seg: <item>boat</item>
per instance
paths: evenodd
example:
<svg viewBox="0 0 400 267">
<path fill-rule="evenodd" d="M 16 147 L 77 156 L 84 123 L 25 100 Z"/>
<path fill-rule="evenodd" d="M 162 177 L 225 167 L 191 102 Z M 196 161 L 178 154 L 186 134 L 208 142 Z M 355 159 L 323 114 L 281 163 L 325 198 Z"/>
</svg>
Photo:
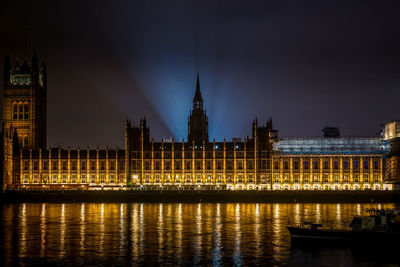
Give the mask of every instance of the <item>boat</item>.
<svg viewBox="0 0 400 267">
<path fill-rule="evenodd" d="M 344 229 L 323 228 L 323 225 L 311 222 L 304 222 L 299 226 L 286 226 L 290 234 L 292 245 L 301 244 L 307 244 L 312 245 L 325 243 L 332 245 L 336 244 L 355 245 L 378 246 L 383 246 L 395 244 L 397 245 L 400 241 L 400 210 L 388 209 L 368 209 L 369 216 L 355 216 L 348 227 Z"/>
</svg>

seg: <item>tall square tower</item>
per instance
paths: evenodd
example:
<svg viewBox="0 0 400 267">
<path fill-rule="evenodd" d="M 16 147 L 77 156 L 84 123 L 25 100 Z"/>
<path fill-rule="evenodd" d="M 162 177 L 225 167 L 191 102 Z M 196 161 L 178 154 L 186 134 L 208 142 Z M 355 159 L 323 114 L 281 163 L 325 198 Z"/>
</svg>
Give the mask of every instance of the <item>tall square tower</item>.
<svg viewBox="0 0 400 267">
<path fill-rule="evenodd" d="M 17 58 L 14 68 L 12 68 L 9 56 L 6 54 L 4 66 L 4 86 L 3 109 L 3 115 L 4 129 L 14 128 L 17 134 L 19 143 L 22 148 L 33 149 L 46 149 L 46 130 L 47 90 L 47 74 L 45 64 L 42 62 L 39 69 L 37 58 L 35 54 L 31 59 L 25 56 L 22 60 Z"/>
</svg>

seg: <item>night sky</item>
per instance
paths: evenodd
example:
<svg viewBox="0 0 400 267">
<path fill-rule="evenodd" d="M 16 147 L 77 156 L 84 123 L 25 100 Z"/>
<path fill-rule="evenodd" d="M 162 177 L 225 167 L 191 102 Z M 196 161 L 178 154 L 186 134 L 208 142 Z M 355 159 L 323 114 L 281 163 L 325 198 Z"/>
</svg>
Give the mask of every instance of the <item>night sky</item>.
<svg viewBox="0 0 400 267">
<path fill-rule="evenodd" d="M 0 59 L 2 63 L 7 50 L 14 62 L 16 57 L 24 55 L 24 24 L 29 25 L 29 53 L 36 52 L 48 64 L 48 146 L 123 147 L 124 121 L 129 117 L 136 125 L 142 115 L 147 117 L 151 134 L 156 139 L 174 137 L 178 139 L 187 138 L 187 121 L 195 89 L 196 71 L 200 73 L 200 82 L 209 120 L 209 139 L 223 140 L 251 135 L 252 120 L 257 116 L 262 125 L 271 114 L 280 136 L 321 136 L 324 125 L 339 125 L 343 136 L 374 136 L 379 132 L 380 124 L 400 117 L 400 1 L 231 1 L 153 1 L 149 0 L 135 1 L 31 1 L 3 0 L 0 4 Z"/>
</svg>

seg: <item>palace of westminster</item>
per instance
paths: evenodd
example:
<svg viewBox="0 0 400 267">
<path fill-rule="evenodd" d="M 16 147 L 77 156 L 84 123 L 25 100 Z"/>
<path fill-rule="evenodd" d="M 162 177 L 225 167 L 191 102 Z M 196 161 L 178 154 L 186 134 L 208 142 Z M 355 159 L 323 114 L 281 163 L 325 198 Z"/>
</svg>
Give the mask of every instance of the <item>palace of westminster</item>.
<svg viewBox="0 0 400 267">
<path fill-rule="evenodd" d="M 25 189 L 36 189 L 125 190 L 129 189 L 156 190 L 395 190 L 400 179 L 400 121 L 394 121 L 386 124 L 380 137 L 341 137 L 337 128 L 324 128 L 324 138 L 280 138 L 270 118 L 264 126 L 255 119 L 252 123 L 252 136 L 243 140 L 234 138 L 230 141 L 210 141 L 208 134 L 208 119 L 203 107 L 203 103 L 198 75 L 193 102 L 193 106 L 188 119 L 188 134 L 187 141 L 153 141 L 145 119 L 141 119 L 139 125 L 134 125 L 127 121 L 125 127 L 125 149 L 80 149 L 48 148 L 46 144 L 47 98 L 47 75 L 45 63 L 38 64 L 37 57 L 18 59 L 13 67 L 8 54 L 5 59 L 4 70 L 3 121 L 1 144 L 2 190 Z"/>
</svg>

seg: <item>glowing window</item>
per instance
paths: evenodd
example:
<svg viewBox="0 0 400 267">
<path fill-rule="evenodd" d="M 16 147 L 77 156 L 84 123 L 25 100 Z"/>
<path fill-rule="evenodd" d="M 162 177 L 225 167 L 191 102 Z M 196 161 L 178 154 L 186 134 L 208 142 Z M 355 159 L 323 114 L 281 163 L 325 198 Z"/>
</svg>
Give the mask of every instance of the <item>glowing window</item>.
<svg viewBox="0 0 400 267">
<path fill-rule="evenodd" d="M 191 166 L 190 161 L 187 161 L 186 164 L 186 169 L 189 170 L 190 170 Z"/>
<path fill-rule="evenodd" d="M 33 163 L 33 168 L 34 170 L 38 170 L 38 161 L 35 160 Z"/>
<path fill-rule="evenodd" d="M 318 161 L 314 161 L 313 164 L 313 168 L 314 170 L 318 170 L 319 168 L 319 162 Z"/>
<path fill-rule="evenodd" d="M 81 168 L 82 170 L 86 170 L 86 162 L 84 159 L 81 163 Z"/>
<path fill-rule="evenodd" d="M 96 161 L 92 160 L 94 161 L 91 161 L 91 170 L 96 170 Z"/>
<path fill-rule="evenodd" d="M 289 169 L 289 162 L 285 161 L 284 162 L 284 169 L 287 170 Z"/>
<path fill-rule="evenodd" d="M 19 106 L 19 112 L 18 116 L 19 114 L 18 119 L 22 120 L 23 118 L 23 106 L 21 103 Z"/>
<path fill-rule="evenodd" d="M 24 163 L 24 170 L 28 170 L 29 168 L 29 161 L 25 160 Z"/>
<path fill-rule="evenodd" d="M 253 181 L 253 175 L 249 174 L 251 175 L 248 175 L 248 181 L 251 182 Z M 264 176 L 261 176 L 261 178 L 264 178 Z"/>
<path fill-rule="evenodd" d="M 18 119 L 18 107 L 15 103 L 13 106 L 13 119 Z"/>
<path fill-rule="evenodd" d="M 265 169 L 267 168 L 267 161 L 265 160 L 263 160 L 261 161 L 262 167 L 260 168 Z"/>
<path fill-rule="evenodd" d="M 277 170 L 279 169 L 279 163 L 280 162 L 276 161 L 274 163 L 274 169 Z"/>
<path fill-rule="evenodd" d="M 77 168 L 77 163 L 74 159 L 72 162 L 71 160 L 71 169 L 75 171 Z"/>
<path fill-rule="evenodd" d="M 30 105 L 26 104 L 24 106 L 24 118 L 25 120 L 29 119 L 29 106 Z"/>
<path fill-rule="evenodd" d="M 46 160 L 44 161 L 43 162 L 43 170 L 47 170 L 48 168 L 48 161 Z"/>
<path fill-rule="evenodd" d="M 308 161 L 304 161 L 303 164 L 303 168 L 307 170 L 308 168 L 309 170 L 309 162 Z"/>
<path fill-rule="evenodd" d="M 339 181 L 339 176 L 337 175 L 335 175 L 334 178 L 335 183 L 338 183 Z"/>
<path fill-rule="evenodd" d="M 220 170 L 222 169 L 222 163 L 223 162 L 219 161 L 217 163 L 217 169 Z"/>
<path fill-rule="evenodd" d="M 336 159 L 333 163 L 334 163 L 333 166 L 334 164 L 334 168 L 336 171 L 339 167 L 339 163 Z"/>
<path fill-rule="evenodd" d="M 380 161 L 376 160 L 374 162 L 374 169 L 377 170 L 379 169 L 379 162 Z"/>
<path fill-rule="evenodd" d="M 364 170 L 368 170 L 369 168 L 369 162 L 366 160 L 364 160 L 363 165 Z"/>
<path fill-rule="evenodd" d="M 112 160 L 110 162 L 110 168 L 111 170 L 115 170 L 115 162 L 116 161 Z"/>
<path fill-rule="evenodd" d="M 254 161 L 250 160 L 248 162 L 248 169 L 251 169 L 249 170 L 253 169 L 253 162 Z"/>
<path fill-rule="evenodd" d="M 343 161 L 343 168 L 346 170 L 348 170 L 348 165 L 349 165 L 347 160 Z"/>
<path fill-rule="evenodd" d="M 299 162 L 298 161 L 294 161 L 293 164 L 293 168 L 296 170 L 300 169 L 299 168 Z"/>
<path fill-rule="evenodd" d="M 324 169 L 327 170 L 329 169 L 329 162 L 328 161 L 324 161 Z"/>
<path fill-rule="evenodd" d="M 354 160 L 353 163 L 353 169 L 358 170 L 359 168 L 359 162 L 356 160 Z"/>
</svg>

